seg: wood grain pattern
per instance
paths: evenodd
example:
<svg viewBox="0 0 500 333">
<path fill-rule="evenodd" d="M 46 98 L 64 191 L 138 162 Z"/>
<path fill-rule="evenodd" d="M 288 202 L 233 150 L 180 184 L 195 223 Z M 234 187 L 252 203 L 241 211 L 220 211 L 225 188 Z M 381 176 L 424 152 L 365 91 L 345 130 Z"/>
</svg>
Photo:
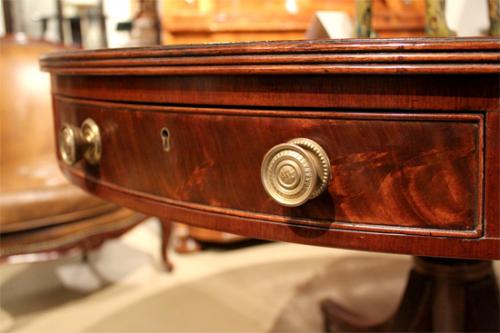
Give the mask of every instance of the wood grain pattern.
<svg viewBox="0 0 500 333">
<path fill-rule="evenodd" d="M 104 158 L 97 168 L 82 163 L 72 168 L 59 163 L 66 176 L 75 184 L 106 199 L 167 220 L 258 238 L 327 246 L 455 258 L 500 259 L 500 228 L 498 224 L 498 131 L 500 104 L 499 39 L 412 39 L 255 43 L 90 51 L 49 55 L 41 60 L 42 68 L 51 72 L 57 130 L 63 122 L 78 125 L 87 117 L 92 117 L 103 129 Z M 327 193 L 301 207 L 293 209 L 280 207 L 267 197 L 260 183 L 259 167 L 263 154 L 273 146 L 299 136 L 309 137 L 320 143 L 330 155 L 333 178 Z M 172 148 L 168 153 L 162 150 L 160 132 L 164 126 L 170 130 Z"/>
<path fill-rule="evenodd" d="M 64 168 L 63 172 L 73 183 L 103 198 L 138 211 L 151 212 L 171 221 L 180 221 L 191 225 L 243 235 L 254 238 L 269 240 L 275 240 L 330 247 L 416 255 L 423 256 L 443 256 L 453 258 L 486 259 L 500 259 L 500 243 L 497 237 L 482 237 L 476 240 L 448 237 L 424 237 L 420 235 L 415 235 L 399 233 L 383 233 L 366 230 L 327 229 L 314 226 L 296 225 L 275 222 L 253 217 L 249 214 L 241 214 L 244 216 L 236 216 L 222 212 L 206 211 L 197 206 L 186 207 L 170 202 L 159 201 L 151 197 L 128 191 L 123 191 L 119 188 L 110 184 L 95 183 L 84 174 Z"/>
<path fill-rule="evenodd" d="M 485 153 L 487 161 L 485 173 L 485 220 L 488 221 L 489 228 L 486 232 L 486 235 L 500 240 L 500 224 L 499 220 L 500 214 L 500 140 L 500 113 L 488 113 L 486 117 L 487 121 L 486 134 L 486 149 Z"/>
<path fill-rule="evenodd" d="M 126 59 L 132 60 L 137 58 L 207 56 L 207 65 L 213 56 L 222 55 L 266 55 L 273 56 L 285 54 L 300 54 L 304 55 L 318 53 L 336 54 L 343 53 L 356 53 L 384 55 L 388 53 L 409 52 L 429 52 L 433 51 L 466 53 L 480 51 L 498 53 L 500 41 L 495 38 L 391 38 L 374 39 L 355 39 L 286 41 L 208 44 L 190 45 L 177 45 L 166 47 L 151 47 L 91 50 L 76 52 L 60 52 L 44 55 L 40 62 L 45 69 L 50 69 L 58 64 L 62 64 L 68 61 L 79 60 L 89 62 L 99 59 L 109 59 L 113 60 Z M 475 62 L 471 59 L 466 62 Z"/>
<path fill-rule="evenodd" d="M 256 75 L 251 75 L 206 75 L 184 76 L 171 75 L 157 76 L 91 76 L 53 75 L 52 80 L 53 93 L 64 96 L 99 100 L 153 104 L 212 106 L 223 106 L 281 108 L 317 108 L 363 110 L 409 110 L 420 112 L 431 110 L 439 113 L 449 111 L 500 111 L 500 101 L 498 97 L 500 82 L 498 74 L 484 75 L 356 75 Z"/>
<path fill-rule="evenodd" d="M 443 39 L 439 40 L 429 39 L 376 39 L 368 41 L 358 40 L 334 40 L 318 42 L 304 41 L 256 43 L 222 44 L 195 46 L 174 46 L 167 48 L 156 48 L 89 51 L 78 53 L 60 53 L 46 56 L 41 59 L 42 68 L 58 74 L 130 75 L 154 75 L 233 74 L 245 74 L 249 72 L 256 74 L 330 74 L 353 73 L 357 74 L 406 73 L 442 73 L 495 73 L 500 70 L 499 55 L 497 51 L 500 46 L 500 41 L 493 39 L 470 39 L 463 40 Z"/>
<path fill-rule="evenodd" d="M 395 231 L 388 226 L 409 227 L 405 233 L 443 234 L 432 229 L 454 230 L 444 234 L 476 237 L 480 231 L 480 185 L 482 158 L 478 142 L 482 142 L 481 117 L 468 115 L 454 116 L 404 115 L 405 122 L 400 121 L 401 117 L 381 114 L 334 113 L 328 115 L 308 112 L 294 112 L 294 117 L 280 117 L 280 112 L 266 112 L 261 110 L 258 117 L 252 117 L 253 110 L 236 110 L 212 109 L 210 115 L 198 114 L 208 111 L 195 109 L 150 107 L 146 109 L 134 105 L 88 102 L 56 98 L 55 107 L 59 114 L 57 128 L 65 123 L 78 124 L 90 117 L 102 126 L 103 138 L 103 151 L 113 151 L 111 156 L 104 155 L 96 175 L 87 174 L 87 178 L 103 183 L 113 184 L 124 189 L 153 196 L 158 200 L 170 200 L 178 204 L 189 203 L 204 205 L 204 210 L 221 209 L 232 209 L 232 215 L 241 215 L 238 211 L 253 212 L 261 218 L 295 224 L 307 224 L 325 227 L 357 228 L 366 225 L 378 225 L 380 230 Z M 265 154 L 272 146 L 297 137 L 309 137 L 320 143 L 330 157 L 333 179 L 326 195 L 298 208 L 285 208 L 276 203 L 265 193 L 260 181 L 260 165 Z M 164 153 L 160 133 L 163 128 L 169 128 L 171 149 Z M 154 169 L 156 177 L 126 177 L 127 174 L 140 175 Z M 128 167 L 121 173 L 114 167 L 117 160 Z M 107 118 L 111 112 L 114 119 L 110 122 Z"/>
</svg>

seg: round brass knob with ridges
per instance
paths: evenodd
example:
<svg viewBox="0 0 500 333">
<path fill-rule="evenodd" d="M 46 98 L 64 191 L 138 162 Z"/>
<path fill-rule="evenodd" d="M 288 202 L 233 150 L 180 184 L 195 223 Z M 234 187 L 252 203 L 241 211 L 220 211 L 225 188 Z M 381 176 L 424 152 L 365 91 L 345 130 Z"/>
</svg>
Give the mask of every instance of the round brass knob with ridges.
<svg viewBox="0 0 500 333">
<path fill-rule="evenodd" d="M 101 158 L 102 150 L 101 145 L 100 130 L 96 123 L 91 119 L 86 119 L 82 124 L 81 128 L 70 125 L 64 125 L 61 129 L 59 136 L 59 149 L 62 160 L 69 165 L 73 165 L 83 158 L 90 164 L 97 164 Z"/>
<path fill-rule="evenodd" d="M 304 138 L 298 138 L 283 144 L 279 144 L 268 151 L 264 157 L 261 168 L 261 176 L 262 182 L 267 193 L 276 201 L 282 205 L 292 207 L 299 206 L 321 194 L 327 187 L 330 180 L 330 163 L 327 155 L 321 146 L 312 140 Z"/>
</svg>

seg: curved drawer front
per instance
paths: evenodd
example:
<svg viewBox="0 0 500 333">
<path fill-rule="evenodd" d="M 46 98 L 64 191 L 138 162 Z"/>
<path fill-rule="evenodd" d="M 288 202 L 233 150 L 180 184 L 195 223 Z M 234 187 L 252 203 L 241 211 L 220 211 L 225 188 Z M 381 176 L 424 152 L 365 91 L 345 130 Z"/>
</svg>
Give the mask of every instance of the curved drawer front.
<svg viewBox="0 0 500 333">
<path fill-rule="evenodd" d="M 480 237 L 482 228 L 481 206 L 482 188 L 482 114 L 434 114 L 330 112 L 269 110 L 245 110 L 149 106 L 85 101 L 55 97 L 56 129 L 66 124 L 78 126 L 87 118 L 92 118 L 101 130 L 102 156 L 96 167 L 81 161 L 71 167 L 64 166 L 65 171 L 84 178 L 89 184 L 94 183 L 169 204 L 281 223 L 314 225 L 319 227 L 456 237 Z M 271 199 L 262 186 L 260 171 L 263 156 L 274 146 L 300 137 L 312 139 L 323 147 L 329 158 L 331 166 L 331 180 L 324 194 L 298 207 L 283 207 Z"/>
</svg>

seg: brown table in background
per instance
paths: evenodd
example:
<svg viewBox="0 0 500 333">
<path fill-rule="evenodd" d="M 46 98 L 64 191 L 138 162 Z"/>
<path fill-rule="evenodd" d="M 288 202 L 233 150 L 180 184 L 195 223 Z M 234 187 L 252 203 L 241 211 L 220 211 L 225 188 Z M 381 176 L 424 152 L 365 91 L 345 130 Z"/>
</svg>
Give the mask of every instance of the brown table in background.
<svg viewBox="0 0 500 333">
<path fill-rule="evenodd" d="M 409 330 L 499 330 L 498 288 L 490 260 L 500 259 L 499 189 L 499 105 L 500 41 L 496 39 L 374 39 L 362 40 L 257 43 L 72 52 L 49 55 L 41 60 L 42 69 L 51 72 L 56 134 L 61 144 L 59 156 L 61 169 L 73 183 L 107 200 L 162 219 L 258 238 L 324 246 L 406 254 L 418 257 L 399 309 L 392 319 L 374 327 L 359 321 L 355 314 L 326 300 L 322 305 L 327 330 L 369 329 L 402 331 Z M 271 198 L 262 181 L 277 200 L 297 207 L 283 206 Z M 294 188 L 303 199 L 293 198 Z"/>
</svg>

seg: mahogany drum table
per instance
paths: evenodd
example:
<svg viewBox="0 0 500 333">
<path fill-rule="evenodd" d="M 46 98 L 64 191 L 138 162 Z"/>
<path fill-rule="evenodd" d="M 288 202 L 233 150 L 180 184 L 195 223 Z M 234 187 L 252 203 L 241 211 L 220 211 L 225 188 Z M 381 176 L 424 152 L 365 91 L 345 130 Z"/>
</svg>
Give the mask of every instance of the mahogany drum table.
<svg viewBox="0 0 500 333">
<path fill-rule="evenodd" d="M 355 314 L 329 301 L 322 302 L 326 330 L 376 330 L 415 331 L 465 330 L 498 331 L 498 287 L 490 260 L 500 259 L 499 189 L 500 39 L 383 39 L 281 42 L 182 46 L 66 52 L 47 55 L 41 59 L 42 69 L 51 73 L 59 164 L 69 181 L 98 196 L 143 213 L 174 221 L 251 237 L 323 246 L 415 255 L 415 263 L 399 308 L 392 319 L 376 326 L 359 321 Z"/>
</svg>

